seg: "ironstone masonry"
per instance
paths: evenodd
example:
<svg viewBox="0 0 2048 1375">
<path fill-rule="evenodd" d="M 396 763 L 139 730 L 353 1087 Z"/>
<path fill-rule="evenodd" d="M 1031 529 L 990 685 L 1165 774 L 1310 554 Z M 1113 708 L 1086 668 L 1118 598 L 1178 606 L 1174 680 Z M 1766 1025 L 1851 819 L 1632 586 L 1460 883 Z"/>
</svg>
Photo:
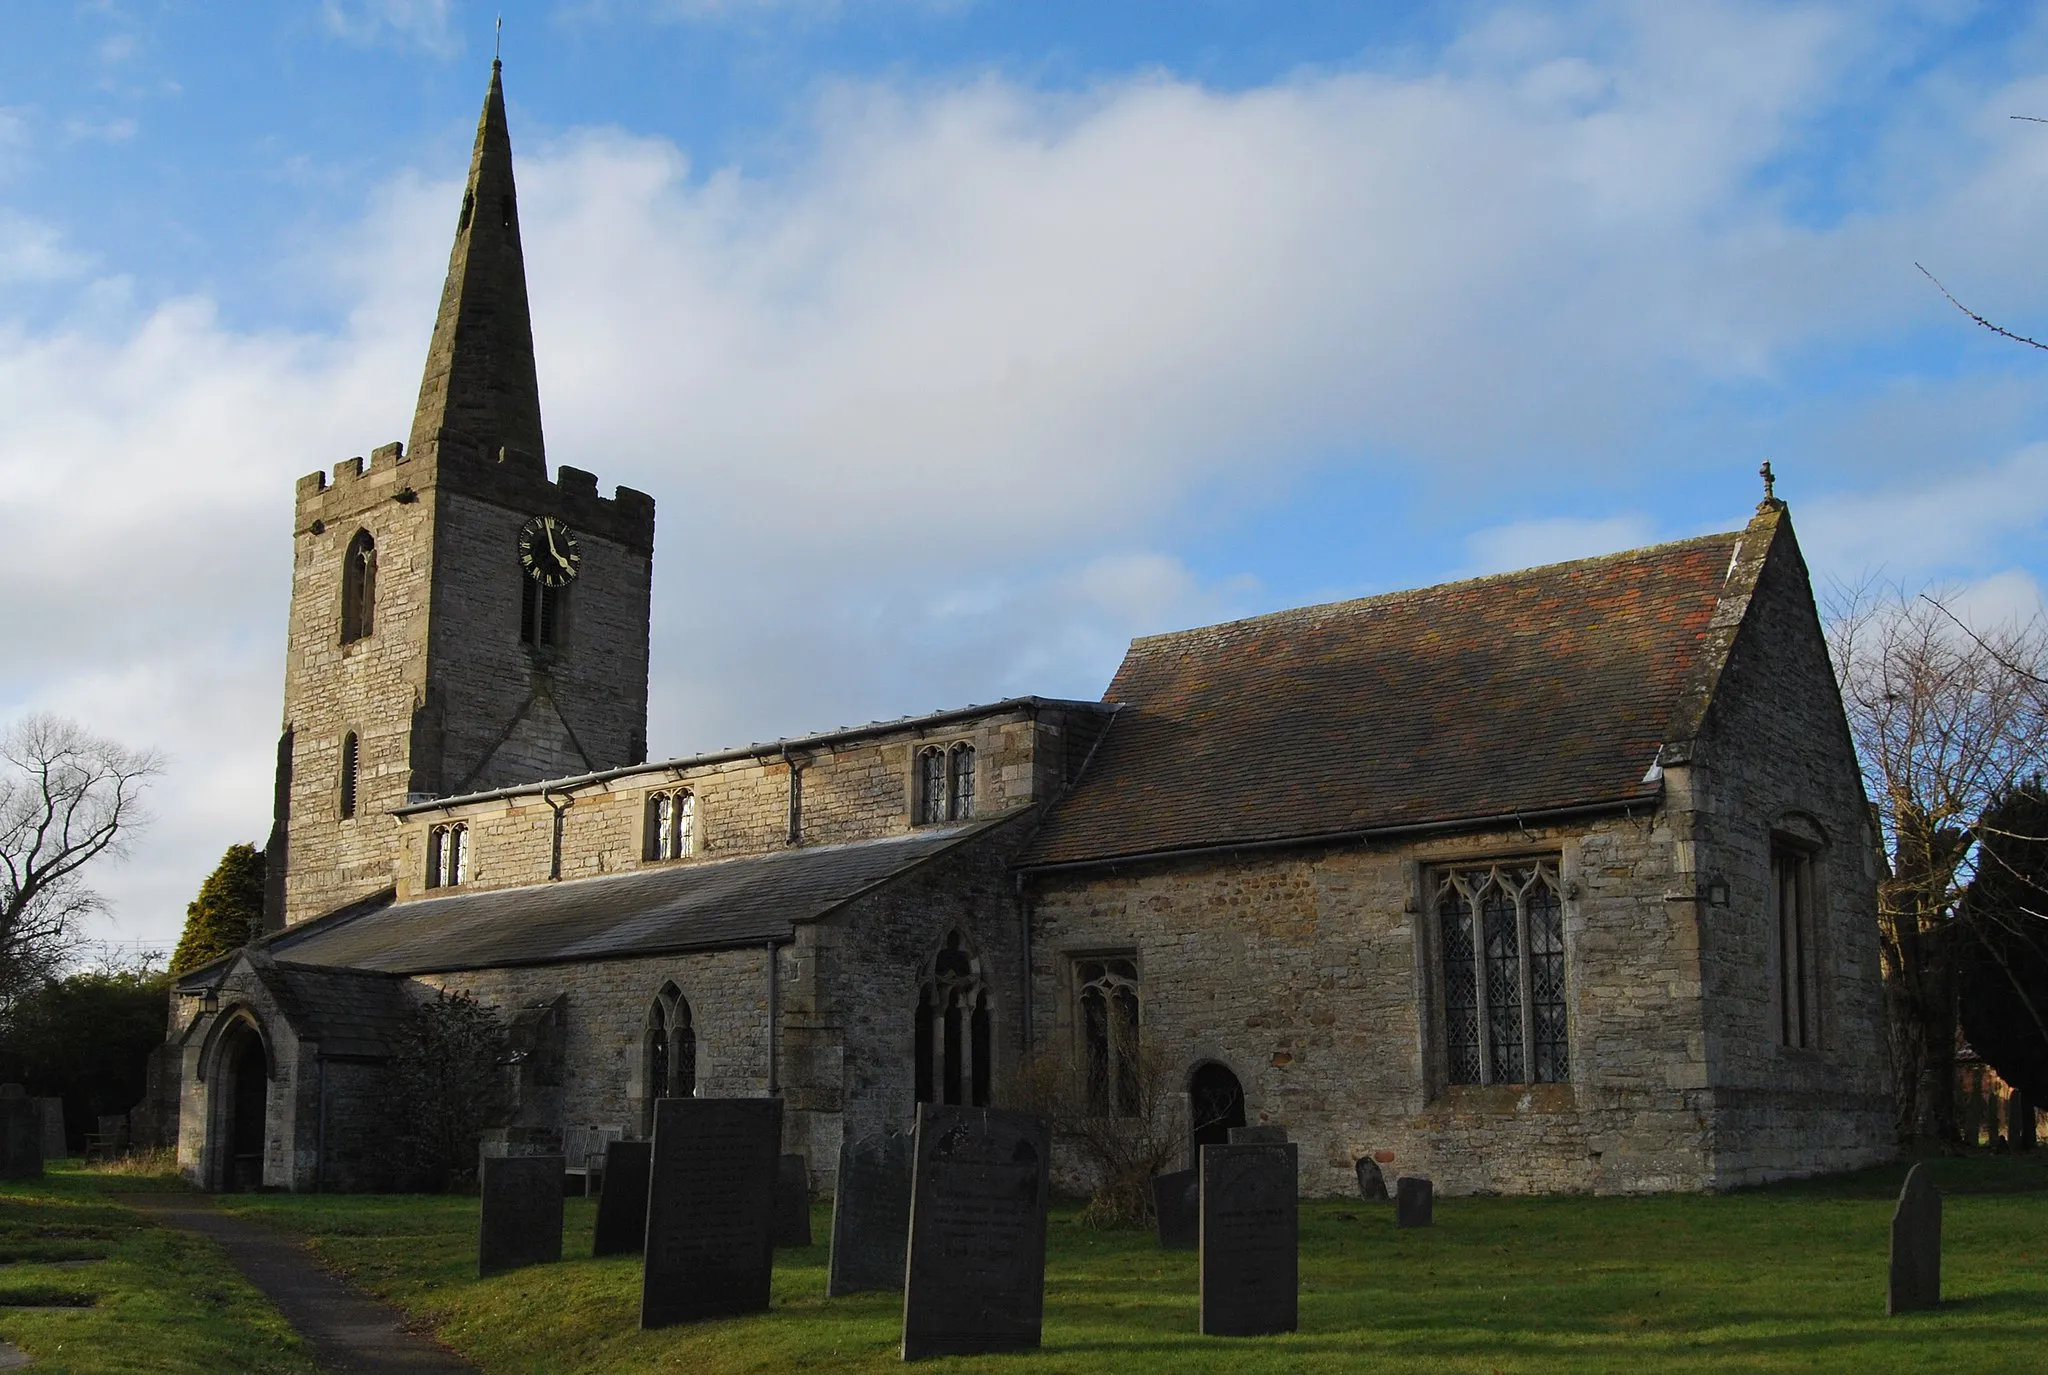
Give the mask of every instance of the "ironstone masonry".
<svg viewBox="0 0 2048 1375">
<path fill-rule="evenodd" d="M 1027 1055 L 1054 1053 L 1115 1112 L 1114 1067 L 1137 1027 L 1179 1076 L 1228 1075 L 1253 1123 L 1285 1123 L 1306 1194 L 1345 1195 L 1364 1156 L 1454 1192 L 1711 1189 L 1862 1165 L 1894 1153 L 1881 1064 L 1874 837 L 1789 511 L 1769 495 L 1745 528 L 1645 550 L 1140 639 L 1099 703 L 1029 697 L 671 760 L 645 760 L 654 500 L 545 459 L 501 78 L 494 67 L 410 438 L 299 481 L 268 932 L 249 948 L 180 979 L 161 1079 L 183 1169 L 207 1187 L 372 1188 L 391 1182 L 382 1082 L 413 1005 L 438 989 L 463 989 L 502 1010 L 519 1048 L 492 1152 L 551 1154 L 569 1129 L 608 1127 L 645 1141 L 663 1096 L 779 1098 L 784 1152 L 805 1155 L 824 1194 L 844 1141 L 910 1128 L 919 1101 L 990 1104 Z M 574 533 L 583 558 L 545 645 L 528 635 L 537 589 L 516 554 L 521 531 L 543 516 Z M 359 535 L 375 543 L 370 622 L 344 634 L 344 583 Z M 460 831 L 462 872 L 438 873 L 433 854 Z M 1061 1150 L 1055 1174 L 1069 1188 L 1086 1183 L 1080 1160 Z"/>
</svg>

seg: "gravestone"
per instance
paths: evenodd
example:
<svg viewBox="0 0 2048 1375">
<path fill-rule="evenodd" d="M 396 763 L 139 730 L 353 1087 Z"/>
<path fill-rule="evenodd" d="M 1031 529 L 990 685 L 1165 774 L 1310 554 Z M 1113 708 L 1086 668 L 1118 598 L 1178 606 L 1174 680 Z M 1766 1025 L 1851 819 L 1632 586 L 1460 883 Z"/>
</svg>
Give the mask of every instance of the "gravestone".
<svg viewBox="0 0 2048 1375">
<path fill-rule="evenodd" d="M 784 1154 L 779 1157 L 772 1244 L 776 1247 L 809 1247 L 812 1243 L 810 1220 L 810 1189 L 806 1157 L 800 1154 Z"/>
<path fill-rule="evenodd" d="M 46 1162 L 69 1157 L 68 1153 L 62 1101 L 61 1097 L 43 1097 L 35 1100 L 41 1115 L 42 1154 Z"/>
<path fill-rule="evenodd" d="M 1942 1202 L 1924 1164 L 1913 1165 L 1900 1192 L 1891 1225 L 1887 1313 L 1894 1314 L 1937 1307 L 1940 1302 L 1940 1275 Z"/>
<path fill-rule="evenodd" d="M 771 1228 L 776 1194 L 783 1105 L 781 1098 L 736 1099 L 676 1098 L 657 1101 L 648 1193 L 641 1327 L 649 1330 L 694 1320 L 765 1311 L 769 1305 L 772 1264 Z"/>
<path fill-rule="evenodd" d="M 886 1133 L 843 1142 L 835 1187 L 827 1297 L 874 1290 L 902 1291 L 910 1214 L 914 1138 L 903 1133 Z"/>
<path fill-rule="evenodd" d="M 1285 1125 L 1252 1125 L 1230 1128 L 1228 1134 L 1229 1144 L 1266 1144 L 1276 1145 L 1288 1143 Z"/>
<path fill-rule="evenodd" d="M 41 1115 L 35 1100 L 28 1098 L 20 1084 L 0 1084 L 0 1179 L 30 1179 L 42 1177 L 43 1169 L 42 1134 Z"/>
<path fill-rule="evenodd" d="M 645 1240 L 651 1144 L 647 1142 L 612 1141 L 605 1144 L 604 1185 L 599 1197 L 593 1241 L 593 1256 L 642 1253 Z"/>
<path fill-rule="evenodd" d="M 1426 1227 L 1433 1225 L 1433 1184 L 1430 1178 L 1403 1176 L 1397 1178 L 1395 1193 L 1397 1227 L 1405 1228 Z"/>
<path fill-rule="evenodd" d="M 1377 1161 L 1368 1156 L 1357 1159 L 1355 1166 L 1358 1190 L 1361 1198 L 1370 1201 L 1385 1201 L 1390 1198 L 1383 1173 Z"/>
<path fill-rule="evenodd" d="M 1200 1158 L 1200 1332 L 1216 1336 L 1250 1336 L 1295 1331 L 1298 1317 L 1298 1145 L 1261 1143 L 1205 1147 Z"/>
<path fill-rule="evenodd" d="M 1191 1169 L 1160 1174 L 1152 1180 L 1159 1246 L 1163 1249 L 1198 1249 L 1200 1222 L 1199 1191 L 1199 1171 Z"/>
<path fill-rule="evenodd" d="M 524 1266 L 557 1262 L 562 1258 L 564 1156 L 485 1156 L 482 1161 L 478 1277 L 486 1277 Z"/>
<path fill-rule="evenodd" d="M 1049 1176 L 1049 1131 L 1044 1119 L 1026 1114 L 978 1108 L 921 1104 L 914 1151 L 911 1223 L 905 1285 L 902 1354 L 905 1361 L 940 1355 L 1036 1350 L 1041 1340 Z"/>
</svg>

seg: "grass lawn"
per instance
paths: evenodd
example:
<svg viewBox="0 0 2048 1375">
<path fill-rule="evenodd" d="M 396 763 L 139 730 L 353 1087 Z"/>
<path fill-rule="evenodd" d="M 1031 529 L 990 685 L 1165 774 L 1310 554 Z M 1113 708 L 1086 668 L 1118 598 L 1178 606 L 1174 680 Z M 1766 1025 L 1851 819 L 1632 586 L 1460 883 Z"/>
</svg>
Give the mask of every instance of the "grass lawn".
<svg viewBox="0 0 2048 1375">
<path fill-rule="evenodd" d="M 158 1226 L 118 1201 L 124 1190 L 182 1188 L 173 1181 L 92 1174 L 59 1165 L 43 1180 L 0 1183 L 0 1337 L 32 1355 L 37 1375 L 131 1372 L 262 1372 L 266 1375 L 312 1375 L 316 1368 L 303 1345 L 278 1312 L 206 1240 Z"/>
<path fill-rule="evenodd" d="M 1883 1312 L 1888 1220 L 1905 1167 L 1723 1196 L 1440 1199 L 1433 1230 L 1397 1232 L 1389 1208 L 1337 1201 L 1303 1204 L 1301 1332 L 1272 1340 L 1199 1337 L 1195 1255 L 1159 1252 L 1148 1235 L 1090 1232 L 1064 1207 L 1052 1221 L 1043 1351 L 1033 1356 L 931 1362 L 939 1370 L 1230 1372 L 1291 1371 L 1571 1372 L 1644 1370 L 2029 1371 L 2048 1370 L 2048 1157 L 1936 1161 L 1945 1202 L 1944 1308 L 1891 1319 Z M 756 1371 L 896 1368 L 901 1301 L 886 1296 L 825 1300 L 826 1248 L 778 1252 L 771 1313 L 648 1334 L 637 1331 L 639 1268 L 634 1258 L 577 1259 L 480 1281 L 474 1278 L 476 1206 L 474 1199 L 266 1196 L 226 1200 L 235 1211 L 305 1233 L 332 1266 L 433 1324 L 443 1340 L 494 1372 Z M 568 1254 L 587 1253 L 595 1205 L 570 1201 Z M 829 1209 L 814 1211 L 814 1234 L 828 1236 Z"/>
</svg>

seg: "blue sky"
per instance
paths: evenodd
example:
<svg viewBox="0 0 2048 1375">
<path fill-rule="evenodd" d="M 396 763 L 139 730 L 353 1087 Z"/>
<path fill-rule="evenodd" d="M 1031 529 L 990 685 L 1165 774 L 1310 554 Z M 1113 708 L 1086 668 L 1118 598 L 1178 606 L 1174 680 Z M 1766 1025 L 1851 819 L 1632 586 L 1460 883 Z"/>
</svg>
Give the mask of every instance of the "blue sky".
<svg viewBox="0 0 2048 1375">
<path fill-rule="evenodd" d="M 998 3 L 976 0 L 593 0 L 506 7 L 505 59 L 551 455 L 659 498 L 652 745 L 678 753 L 1019 693 L 1098 695 L 1130 635 L 1678 537 L 1743 520 L 1770 458 L 1818 578 L 1950 582 L 1985 619 L 2037 610 L 2048 499 L 2048 358 L 1970 326 L 1913 266 L 2023 333 L 2048 333 L 2048 126 L 2010 118 L 2048 114 L 2048 29 L 2037 6 L 1963 3 L 1669 4 Z M 331 0 L 331 4 L 14 4 L 0 46 L 0 574 L 10 585 L 0 715 L 51 708 L 168 755 L 154 827 L 105 883 L 116 938 L 169 942 L 190 894 L 225 844 L 263 834 L 278 714 L 293 479 L 405 433 L 491 52 L 493 8 L 425 0 Z"/>
</svg>

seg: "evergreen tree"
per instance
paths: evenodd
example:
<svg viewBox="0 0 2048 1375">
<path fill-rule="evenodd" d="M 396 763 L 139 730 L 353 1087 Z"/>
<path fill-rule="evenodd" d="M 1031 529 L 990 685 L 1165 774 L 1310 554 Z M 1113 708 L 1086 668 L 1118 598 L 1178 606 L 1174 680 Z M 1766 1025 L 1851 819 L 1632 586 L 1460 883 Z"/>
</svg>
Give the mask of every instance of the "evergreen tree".
<svg viewBox="0 0 2048 1375">
<path fill-rule="evenodd" d="M 198 967 L 247 944 L 258 932 L 262 920 L 266 869 L 264 854 L 250 844 L 231 845 L 188 909 L 185 927 L 170 964 L 171 973 L 181 973 Z"/>
<path fill-rule="evenodd" d="M 1971 938 L 1960 961 L 1958 987 L 1961 1027 L 1971 1046 L 2033 1105 L 2048 1103 L 2048 786 L 2038 780 L 2004 795 L 1976 828 L 1982 853 L 1963 905 Z"/>
</svg>

